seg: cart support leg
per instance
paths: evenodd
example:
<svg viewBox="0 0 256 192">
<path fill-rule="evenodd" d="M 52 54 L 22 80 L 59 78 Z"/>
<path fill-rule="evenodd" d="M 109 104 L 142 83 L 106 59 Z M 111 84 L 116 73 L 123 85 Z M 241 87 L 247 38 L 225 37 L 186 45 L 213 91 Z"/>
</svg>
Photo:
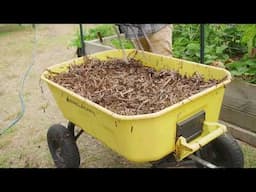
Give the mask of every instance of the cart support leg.
<svg viewBox="0 0 256 192">
<path fill-rule="evenodd" d="M 75 126 L 75 124 L 69 121 L 67 127 L 67 128 L 72 135 L 75 139 L 76 141 L 83 132 L 82 128 L 78 133 L 79 134 L 75 135 L 75 130 L 74 132 Z"/>
<path fill-rule="evenodd" d="M 67 127 L 68 131 L 69 130 L 73 137 L 75 136 L 74 133 L 75 124 L 70 121 L 69 120 Z"/>
<path fill-rule="evenodd" d="M 75 135 L 75 139 L 76 141 L 83 132 L 82 128 L 76 136 Z"/>
</svg>

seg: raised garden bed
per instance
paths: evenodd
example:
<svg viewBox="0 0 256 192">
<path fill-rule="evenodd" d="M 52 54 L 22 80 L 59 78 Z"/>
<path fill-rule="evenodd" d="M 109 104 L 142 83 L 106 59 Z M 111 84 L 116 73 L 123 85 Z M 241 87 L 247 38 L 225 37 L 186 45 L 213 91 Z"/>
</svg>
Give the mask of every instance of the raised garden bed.
<svg viewBox="0 0 256 192">
<path fill-rule="evenodd" d="M 108 45 L 109 44 L 103 43 L 101 43 L 99 39 L 94 39 L 96 40 L 84 41 L 85 43 L 85 47 L 87 55 L 88 54 L 92 54 L 98 52 L 109 50 L 111 50 L 115 48 Z M 104 37 L 103 40 L 105 43 L 105 41 L 109 41 L 111 39 L 116 38 L 116 36 L 111 36 L 109 37 Z M 79 56 L 83 55 L 81 53 L 81 48 L 77 48 L 77 55 Z"/>
<path fill-rule="evenodd" d="M 115 49 L 120 47 L 119 42 L 117 38 L 117 35 L 112 35 L 114 36 L 103 37 L 100 39 L 96 39 L 88 41 L 85 41 L 85 45 L 86 53 L 88 54 L 92 54 L 98 52 Z M 121 34 L 121 38 L 122 42 L 126 49 L 133 48 L 132 44 L 127 40 L 125 39 L 123 34 Z M 78 48 L 77 51 L 77 55 L 80 56 L 82 55 L 81 50 L 81 48 Z"/>
<path fill-rule="evenodd" d="M 249 131 L 256 141 L 255 135 L 256 131 L 256 85 L 235 78 L 229 85 L 227 85 L 224 97 L 220 118 L 221 119 L 227 122 L 235 125 L 247 131 L 246 133 L 250 135 Z M 244 135 L 242 131 L 237 131 L 241 133 L 236 135 L 236 137 L 252 145 L 256 146 L 256 142 L 250 142 L 253 140 L 248 140 Z"/>
</svg>

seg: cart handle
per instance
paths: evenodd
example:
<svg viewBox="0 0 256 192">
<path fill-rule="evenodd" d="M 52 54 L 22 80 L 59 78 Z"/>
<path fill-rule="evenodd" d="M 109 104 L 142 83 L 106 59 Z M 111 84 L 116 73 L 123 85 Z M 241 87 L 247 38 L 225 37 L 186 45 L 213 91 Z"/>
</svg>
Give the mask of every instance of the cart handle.
<svg viewBox="0 0 256 192">
<path fill-rule="evenodd" d="M 227 128 L 225 125 L 215 122 L 210 122 L 204 121 L 203 131 L 201 135 L 190 142 L 188 144 L 185 138 L 181 136 L 177 139 L 176 145 L 175 156 L 178 161 L 180 161 L 198 150 L 213 140 L 220 136 L 226 132 L 227 132 Z"/>
</svg>

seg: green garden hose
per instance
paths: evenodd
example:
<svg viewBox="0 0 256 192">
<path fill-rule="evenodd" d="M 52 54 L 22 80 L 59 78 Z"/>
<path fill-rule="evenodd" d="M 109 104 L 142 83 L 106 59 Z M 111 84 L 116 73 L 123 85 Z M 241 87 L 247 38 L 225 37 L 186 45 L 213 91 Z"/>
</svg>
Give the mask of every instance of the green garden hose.
<svg viewBox="0 0 256 192">
<path fill-rule="evenodd" d="M 36 49 L 37 41 L 37 37 L 36 26 L 37 25 L 33 24 L 34 34 L 34 46 L 32 52 L 32 59 L 31 63 L 27 69 L 22 77 L 20 84 L 19 94 L 19 98 L 21 106 L 21 111 L 13 121 L 11 121 L 7 127 L 0 130 L 0 136 L 2 135 L 8 130 L 21 120 L 25 112 L 26 106 L 25 106 L 23 90 L 24 88 L 25 81 L 30 72 L 32 67 L 35 63 Z"/>
</svg>

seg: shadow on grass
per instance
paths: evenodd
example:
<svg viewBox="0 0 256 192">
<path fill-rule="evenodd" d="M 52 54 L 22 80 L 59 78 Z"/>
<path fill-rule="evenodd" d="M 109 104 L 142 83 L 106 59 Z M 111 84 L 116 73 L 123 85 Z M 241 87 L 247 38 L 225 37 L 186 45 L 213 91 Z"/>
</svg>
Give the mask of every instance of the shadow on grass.
<svg viewBox="0 0 256 192">
<path fill-rule="evenodd" d="M 0 36 L 6 35 L 7 34 L 11 32 L 15 32 L 24 30 L 30 28 L 32 28 L 32 24 L 3 24 L 1 25 L 0 26 Z"/>
</svg>

